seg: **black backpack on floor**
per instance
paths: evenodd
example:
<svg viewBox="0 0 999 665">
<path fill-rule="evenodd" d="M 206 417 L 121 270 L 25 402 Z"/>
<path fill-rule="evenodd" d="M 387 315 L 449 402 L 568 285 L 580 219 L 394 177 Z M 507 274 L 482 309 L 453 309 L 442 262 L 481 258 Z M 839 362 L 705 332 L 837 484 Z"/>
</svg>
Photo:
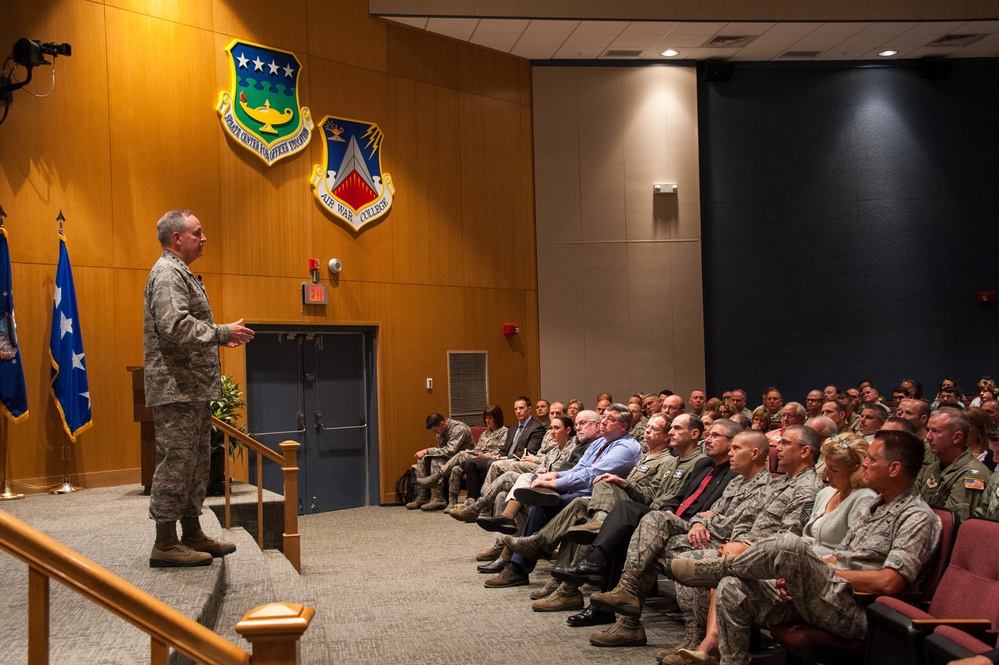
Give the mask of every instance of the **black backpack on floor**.
<svg viewBox="0 0 999 665">
<path fill-rule="evenodd" d="M 396 481 L 395 490 L 400 503 L 404 505 L 415 500 L 417 486 L 415 470 L 411 467 Z"/>
</svg>

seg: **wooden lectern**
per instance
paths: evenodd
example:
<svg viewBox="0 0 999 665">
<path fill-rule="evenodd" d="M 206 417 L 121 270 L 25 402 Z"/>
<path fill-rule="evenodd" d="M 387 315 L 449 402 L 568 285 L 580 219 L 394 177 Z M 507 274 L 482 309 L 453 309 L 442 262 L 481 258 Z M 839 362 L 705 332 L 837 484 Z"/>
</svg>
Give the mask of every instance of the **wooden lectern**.
<svg viewBox="0 0 999 665">
<path fill-rule="evenodd" d="M 140 422 L 141 478 L 141 482 L 144 487 L 143 494 L 149 495 L 156 463 L 156 452 L 153 410 L 145 405 L 144 378 L 144 369 L 140 366 L 129 366 L 126 368 L 132 375 L 133 403 L 133 422 Z"/>
</svg>

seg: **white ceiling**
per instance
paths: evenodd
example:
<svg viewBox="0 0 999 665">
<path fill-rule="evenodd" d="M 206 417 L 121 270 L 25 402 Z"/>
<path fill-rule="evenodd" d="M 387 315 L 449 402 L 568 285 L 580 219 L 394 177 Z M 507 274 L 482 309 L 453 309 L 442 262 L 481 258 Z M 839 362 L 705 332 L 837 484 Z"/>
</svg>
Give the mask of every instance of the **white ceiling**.
<svg viewBox="0 0 999 665">
<path fill-rule="evenodd" d="M 668 48 L 680 52 L 672 59 L 693 60 L 768 61 L 823 61 L 937 58 L 978 58 L 999 56 L 999 20 L 826 22 L 703 22 L 494 18 L 396 15 L 379 11 L 378 16 L 413 27 L 533 60 L 568 59 L 669 60 L 659 54 Z M 714 46 L 708 43 L 720 37 L 748 37 L 744 44 Z M 976 34 L 968 43 L 933 45 L 938 39 Z M 894 57 L 882 58 L 877 54 L 888 49 L 899 51 Z M 632 51 L 638 53 L 613 56 L 608 51 Z"/>
</svg>

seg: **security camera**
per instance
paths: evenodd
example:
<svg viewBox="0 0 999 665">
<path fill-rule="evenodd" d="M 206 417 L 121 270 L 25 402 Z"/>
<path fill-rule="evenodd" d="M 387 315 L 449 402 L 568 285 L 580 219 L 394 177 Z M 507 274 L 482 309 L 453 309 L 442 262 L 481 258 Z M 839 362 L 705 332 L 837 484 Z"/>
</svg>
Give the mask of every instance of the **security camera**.
<svg viewBox="0 0 999 665">
<path fill-rule="evenodd" d="M 331 258 L 328 264 L 329 271 L 333 274 L 337 274 L 341 272 L 343 265 L 340 259 L 336 258 Z"/>
</svg>

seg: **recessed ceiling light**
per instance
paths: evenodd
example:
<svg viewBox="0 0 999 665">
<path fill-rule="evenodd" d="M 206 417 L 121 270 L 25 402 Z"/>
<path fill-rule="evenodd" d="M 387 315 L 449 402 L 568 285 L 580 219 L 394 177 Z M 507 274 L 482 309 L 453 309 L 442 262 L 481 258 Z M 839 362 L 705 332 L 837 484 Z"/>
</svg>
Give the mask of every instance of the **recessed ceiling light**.
<svg viewBox="0 0 999 665">
<path fill-rule="evenodd" d="M 894 56 L 898 54 L 898 50 L 884 50 L 886 51 L 879 52 L 878 55 L 882 57 L 889 57 Z"/>
<path fill-rule="evenodd" d="M 668 49 L 660 53 L 661 56 L 666 57 L 674 57 L 680 54 L 679 53 L 679 52 L 673 49 Z"/>
</svg>

